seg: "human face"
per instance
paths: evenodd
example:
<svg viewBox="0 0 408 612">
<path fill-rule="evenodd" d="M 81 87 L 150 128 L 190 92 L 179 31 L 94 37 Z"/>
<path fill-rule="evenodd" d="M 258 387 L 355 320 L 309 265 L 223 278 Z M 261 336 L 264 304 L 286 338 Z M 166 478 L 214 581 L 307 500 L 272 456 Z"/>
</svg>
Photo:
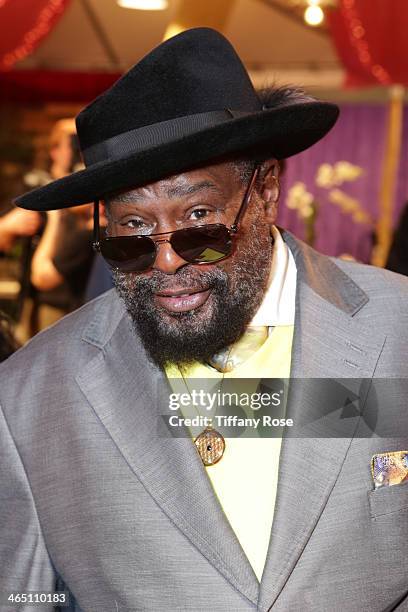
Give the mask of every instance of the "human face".
<svg viewBox="0 0 408 612">
<path fill-rule="evenodd" d="M 69 173 L 72 162 L 73 154 L 72 146 L 71 141 L 71 136 L 69 133 L 61 132 L 58 139 L 56 141 L 52 146 L 50 152 L 50 156 L 57 170 L 62 176 Z"/>
<path fill-rule="evenodd" d="M 272 250 L 269 224 L 257 193 L 254 189 L 251 202 L 241 224 L 233 252 L 229 258 L 214 264 L 189 264 L 172 249 L 170 242 L 160 243 L 157 247 L 157 255 L 152 269 L 143 273 L 113 271 L 115 283 L 149 355 L 159 366 L 171 361 L 182 363 L 204 359 L 238 339 L 260 305 L 268 279 Z M 228 162 L 180 174 L 125 193 L 111 200 L 108 207 L 109 213 L 108 236 L 162 234 L 197 225 L 219 223 L 230 226 L 234 220 L 247 186 L 240 181 L 236 172 Z"/>
<path fill-rule="evenodd" d="M 231 256 L 235 246 L 234 241 L 236 237 L 243 217 L 250 202 L 254 188 L 259 175 L 260 167 L 258 163 L 253 170 L 240 206 L 231 226 L 219 223 L 190 224 L 186 227 L 172 232 L 110 236 L 100 238 L 98 214 L 98 208 L 94 207 L 94 248 L 100 252 L 111 267 L 124 272 L 146 272 L 152 268 L 156 259 L 158 244 L 169 243 L 176 254 L 187 263 L 196 265 L 216 263 Z M 112 222 L 123 226 L 120 219 Z"/>
</svg>

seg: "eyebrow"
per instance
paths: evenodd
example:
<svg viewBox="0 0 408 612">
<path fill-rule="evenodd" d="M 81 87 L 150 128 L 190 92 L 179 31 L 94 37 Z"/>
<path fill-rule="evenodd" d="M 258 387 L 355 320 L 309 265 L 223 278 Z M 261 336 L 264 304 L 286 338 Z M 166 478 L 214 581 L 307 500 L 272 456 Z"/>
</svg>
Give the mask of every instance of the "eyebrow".
<svg viewBox="0 0 408 612">
<path fill-rule="evenodd" d="M 196 184 L 191 185 L 183 186 L 182 185 L 169 188 L 167 191 L 167 195 L 170 199 L 180 197 L 187 195 L 192 195 L 206 189 L 208 189 L 222 195 L 222 190 L 213 183 L 209 181 L 203 181 Z"/>
<path fill-rule="evenodd" d="M 204 190 L 210 190 L 219 194 L 219 195 L 223 195 L 222 190 L 213 183 L 209 181 L 202 181 L 192 185 L 181 185 L 168 188 L 166 194 L 169 199 L 179 198 L 188 195 L 192 195 Z M 131 203 L 146 200 L 142 193 L 134 192 L 127 192 L 113 196 L 108 200 L 112 202 Z"/>
</svg>

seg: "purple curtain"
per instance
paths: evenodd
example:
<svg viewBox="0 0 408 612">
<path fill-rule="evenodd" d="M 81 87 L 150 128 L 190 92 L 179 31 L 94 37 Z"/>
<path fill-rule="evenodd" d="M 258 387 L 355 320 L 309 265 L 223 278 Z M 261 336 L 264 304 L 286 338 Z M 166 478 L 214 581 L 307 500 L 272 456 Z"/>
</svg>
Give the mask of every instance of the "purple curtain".
<svg viewBox="0 0 408 612">
<path fill-rule="evenodd" d="M 337 256 L 347 253 L 362 262 L 369 263 L 373 244 L 373 224 L 364 219 L 364 215 L 358 215 L 360 222 L 340 207 L 332 202 L 333 192 L 344 201 L 352 202 L 362 211 L 369 214 L 374 223 L 378 217 L 379 195 L 384 150 L 387 110 L 386 105 L 371 105 L 343 104 L 341 108 L 340 118 L 332 131 L 321 141 L 305 152 L 287 160 L 282 182 L 282 192 L 278 224 L 292 231 L 301 238 L 305 237 L 303 223 L 296 210 L 289 209 L 286 204 L 291 188 L 299 182 L 304 183 L 306 191 L 312 194 L 319 207 L 319 212 L 315 226 L 316 230 L 315 248 L 328 255 Z M 332 168 L 336 163 L 345 161 L 362 170 L 362 174 L 354 180 L 346 180 L 330 187 L 317 186 L 316 179 L 318 169 L 323 164 L 330 164 Z M 399 216 L 408 192 L 408 180 L 406 170 L 408 159 L 408 120 L 405 112 L 404 141 L 397 187 L 395 197 L 395 220 Z"/>
</svg>

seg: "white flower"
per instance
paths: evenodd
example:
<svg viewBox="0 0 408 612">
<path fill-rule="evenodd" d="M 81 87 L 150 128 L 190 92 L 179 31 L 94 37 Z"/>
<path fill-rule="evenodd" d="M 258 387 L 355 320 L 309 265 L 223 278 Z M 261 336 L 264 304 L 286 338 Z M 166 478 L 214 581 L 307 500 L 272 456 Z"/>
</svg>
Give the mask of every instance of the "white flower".
<svg viewBox="0 0 408 612">
<path fill-rule="evenodd" d="M 305 209 L 308 211 L 311 207 L 314 200 L 314 196 L 309 192 L 307 191 L 305 183 L 301 182 L 296 182 L 288 191 L 286 202 L 287 207 L 291 209 L 297 209 L 302 216 L 309 216 L 308 212 L 304 215 L 300 212 Z"/>
</svg>

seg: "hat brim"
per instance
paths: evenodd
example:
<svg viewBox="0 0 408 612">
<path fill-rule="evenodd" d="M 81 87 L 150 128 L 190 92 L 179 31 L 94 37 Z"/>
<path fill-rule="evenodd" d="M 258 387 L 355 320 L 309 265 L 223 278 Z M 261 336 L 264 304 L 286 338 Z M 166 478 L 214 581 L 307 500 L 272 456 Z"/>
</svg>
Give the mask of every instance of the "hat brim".
<svg viewBox="0 0 408 612">
<path fill-rule="evenodd" d="M 86 168 L 19 196 L 15 201 L 20 207 L 31 210 L 42 211 L 66 208 L 94 201 L 124 190 L 138 187 L 187 170 L 225 156 L 242 155 L 247 150 L 259 149 L 263 151 L 263 157 L 287 158 L 303 151 L 319 141 L 334 125 L 339 113 L 338 107 L 330 103 L 313 101 L 259 111 L 243 117 L 229 119 L 222 123 L 196 132 L 187 136 L 128 154 L 124 157 L 98 162 Z"/>
</svg>

